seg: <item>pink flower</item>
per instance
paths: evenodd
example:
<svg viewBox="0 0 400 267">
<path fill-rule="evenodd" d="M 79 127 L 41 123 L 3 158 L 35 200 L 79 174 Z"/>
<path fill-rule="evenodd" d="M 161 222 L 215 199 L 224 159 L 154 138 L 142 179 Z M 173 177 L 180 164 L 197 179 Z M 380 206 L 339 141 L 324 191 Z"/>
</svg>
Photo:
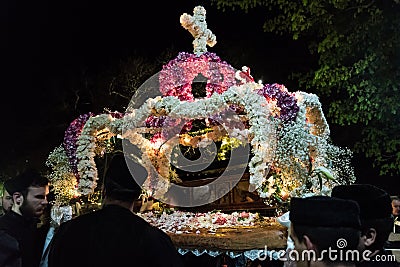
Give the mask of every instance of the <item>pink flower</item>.
<svg viewBox="0 0 400 267">
<path fill-rule="evenodd" d="M 240 213 L 239 217 L 242 218 L 249 218 L 249 213 L 248 213 L 244 211 Z"/>
<path fill-rule="evenodd" d="M 224 225 L 227 221 L 228 220 L 224 217 L 220 216 L 218 216 L 215 222 L 215 224 L 222 225 Z"/>
</svg>

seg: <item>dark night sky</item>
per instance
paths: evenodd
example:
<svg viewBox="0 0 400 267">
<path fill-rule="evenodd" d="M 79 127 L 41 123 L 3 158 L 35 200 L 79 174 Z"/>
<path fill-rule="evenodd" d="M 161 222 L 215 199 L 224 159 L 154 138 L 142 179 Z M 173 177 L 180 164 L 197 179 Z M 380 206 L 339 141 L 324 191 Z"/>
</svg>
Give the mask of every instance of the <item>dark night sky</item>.
<svg viewBox="0 0 400 267">
<path fill-rule="evenodd" d="M 55 1 L 45 0 L 34 1 L 26 0 L 4 0 L 0 5 L 1 24 L 5 27 L 3 35 L 5 42 L 0 43 L 5 58 L 1 108 L 3 116 L 1 146 L 4 150 L 1 154 L 0 165 L 10 168 L 17 157 L 24 156 L 28 164 L 43 165 L 48 153 L 62 142 L 64 131 L 73 118 L 70 114 L 59 113 L 47 104 L 56 101 L 62 93 L 63 83 L 67 84 L 74 73 L 79 73 L 83 67 L 89 69 L 104 68 L 116 60 L 125 58 L 135 53 L 151 57 L 159 56 L 167 47 L 173 47 L 179 51 L 192 52 L 192 36 L 180 25 L 179 18 L 182 13 L 192 14 L 194 6 L 203 5 L 207 11 L 207 25 L 217 37 L 217 45 L 207 50 L 218 54 L 224 61 L 225 49 L 237 50 L 237 64 L 232 67 L 239 68 L 244 65 L 251 67 L 253 76 L 257 79 L 262 79 L 264 83 L 281 83 L 286 85 L 291 92 L 299 89 L 290 87 L 286 78 L 292 70 L 306 69 L 312 61 L 307 54 L 306 45 L 263 33 L 262 26 L 265 16 L 261 10 L 246 15 L 242 12 L 222 11 L 204 1 L 121 1 L 59 0 Z"/>
</svg>

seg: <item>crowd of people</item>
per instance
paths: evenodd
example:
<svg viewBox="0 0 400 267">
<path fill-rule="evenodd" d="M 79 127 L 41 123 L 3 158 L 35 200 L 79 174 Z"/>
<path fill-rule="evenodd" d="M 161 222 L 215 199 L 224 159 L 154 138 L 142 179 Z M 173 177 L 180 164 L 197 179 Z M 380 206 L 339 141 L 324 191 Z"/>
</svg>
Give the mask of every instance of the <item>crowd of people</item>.
<svg viewBox="0 0 400 267">
<path fill-rule="evenodd" d="M 152 226 L 134 213 L 134 206 L 141 193 L 141 181 L 146 180 L 147 174 L 145 169 L 122 154 L 117 154 L 113 158 L 105 176 L 103 205 L 101 209 L 63 221 L 56 229 L 52 229 L 50 224 L 42 221 L 49 207 L 48 197 L 50 185 L 48 179 L 43 175 L 33 170 L 29 170 L 5 182 L 2 194 L 2 205 L 3 213 L 0 217 L 0 266 L 9 267 L 22 267 L 105 266 L 137 266 L 137 263 L 146 262 L 151 266 L 185 266 L 183 258 L 178 252 L 168 235 L 161 230 Z M 282 266 L 317 266 L 355 266 L 359 267 L 378 266 L 400 266 L 387 248 L 388 238 L 391 233 L 398 233 L 398 219 L 400 208 L 400 198 L 391 197 L 387 192 L 375 186 L 367 184 L 352 184 L 335 186 L 330 196 L 293 197 L 290 201 L 289 217 L 290 221 L 288 238 L 295 244 L 282 258 Z"/>
<path fill-rule="evenodd" d="M 350 185 L 339 185 L 334 187 L 330 197 L 313 197 L 302 199 L 293 198 L 290 211 L 290 221 L 294 224 L 291 228 L 296 248 L 296 242 L 304 245 L 310 250 L 315 252 L 318 260 L 308 259 L 308 266 L 391 266 L 395 267 L 399 265 L 392 253 L 385 249 L 389 235 L 393 227 L 391 199 L 388 193 L 378 187 L 367 184 L 354 184 Z"/>
<path fill-rule="evenodd" d="M 9 180 L 6 184 L 5 189 L 12 197 L 12 206 L 0 218 L 0 267 L 31 267 L 94 266 L 133 266 L 140 262 L 147 262 L 152 266 L 183 266 L 181 259 L 169 236 L 161 230 L 152 226 L 133 212 L 135 200 L 139 198 L 141 188 L 132 177 L 130 169 L 134 169 L 138 179 L 147 177 L 144 168 L 126 159 L 121 155 L 115 155 L 106 174 L 103 206 L 100 210 L 85 214 L 64 222 L 56 230 L 47 247 L 45 249 L 45 240 L 51 225 L 40 223 L 40 218 L 48 207 L 49 181 L 37 172 L 29 171 Z"/>
</svg>

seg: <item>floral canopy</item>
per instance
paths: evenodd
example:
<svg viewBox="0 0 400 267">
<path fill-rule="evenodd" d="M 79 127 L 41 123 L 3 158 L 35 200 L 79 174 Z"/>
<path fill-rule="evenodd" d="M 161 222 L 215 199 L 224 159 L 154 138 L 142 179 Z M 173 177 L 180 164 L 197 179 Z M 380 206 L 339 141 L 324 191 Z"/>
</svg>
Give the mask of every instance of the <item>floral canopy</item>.
<svg viewBox="0 0 400 267">
<path fill-rule="evenodd" d="M 51 152 L 46 163 L 53 170 L 49 176 L 59 202 L 67 201 L 75 194 L 87 195 L 93 193 L 99 179 L 95 159 L 110 150 L 110 140 L 117 138 L 137 148 L 140 152 L 136 160 L 148 170 L 148 178 L 143 186 L 144 191 L 155 198 L 162 199 L 169 189 L 181 181 L 175 172 L 176 168 L 188 166 L 190 172 L 199 172 L 192 160 L 186 165 L 182 163 L 188 160 L 175 148 L 181 146 L 199 149 L 203 157 L 199 159 L 203 165 L 205 157 L 211 162 L 218 160 L 215 148 L 215 142 L 221 143 L 218 157 L 226 159 L 221 148 L 225 145 L 230 151 L 230 162 L 235 157 L 234 148 L 249 146 L 247 164 L 238 175 L 238 182 L 244 171 L 249 171 L 249 191 L 257 192 L 261 198 L 283 201 L 293 196 L 303 196 L 315 194 L 329 195 L 332 187 L 337 184 L 353 183 L 355 178 L 351 162 L 352 154 L 349 149 L 336 146 L 330 141 L 330 132 L 317 95 L 299 91 L 291 92 L 282 84 L 265 84 L 254 81 L 249 68 L 245 66 L 237 70 L 213 53 L 207 51 L 207 45 L 211 47 L 216 44 L 216 37 L 207 27 L 205 19 L 206 11 L 201 5 L 193 9 L 193 16 L 185 13 L 180 18 L 181 25 L 193 35 L 194 53 L 181 52 L 139 88 L 124 113 L 84 114 L 75 119 L 66 130 L 63 144 Z M 197 82 L 205 84 L 204 94 L 199 97 L 195 92 L 194 87 Z M 209 151 L 214 152 L 213 157 L 209 157 Z M 201 127 L 193 127 L 200 121 Z"/>
</svg>

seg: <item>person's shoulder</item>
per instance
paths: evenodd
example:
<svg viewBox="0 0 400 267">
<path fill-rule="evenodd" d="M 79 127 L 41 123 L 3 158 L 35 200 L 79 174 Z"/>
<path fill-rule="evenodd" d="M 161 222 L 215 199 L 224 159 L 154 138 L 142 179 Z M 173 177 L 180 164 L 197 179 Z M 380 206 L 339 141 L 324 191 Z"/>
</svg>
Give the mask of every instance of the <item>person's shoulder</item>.
<svg viewBox="0 0 400 267">
<path fill-rule="evenodd" d="M 14 235 L 15 233 L 21 226 L 20 220 L 15 216 L 14 212 L 10 211 L 0 217 L 0 230 L 4 230 L 5 231 L 9 234 Z"/>
<path fill-rule="evenodd" d="M 70 220 L 63 223 L 75 224 L 91 223 L 91 221 L 95 221 L 98 220 L 99 217 L 101 212 L 101 208 L 100 210 L 93 211 L 88 213 L 82 214 Z"/>
<path fill-rule="evenodd" d="M 7 224 L 10 219 L 10 213 L 8 212 L 0 216 L 0 226 L 5 226 L 3 225 Z"/>
<path fill-rule="evenodd" d="M 0 251 L 8 255 L 18 254 L 19 248 L 19 244 L 17 240 L 13 237 L 3 230 L 0 230 Z"/>
<path fill-rule="evenodd" d="M 0 229 L 0 239 L 5 241 L 9 244 L 15 243 L 19 243 L 18 242 L 15 238 L 10 235 L 5 231 Z M 3 244 L 2 241 L 1 243 Z"/>
<path fill-rule="evenodd" d="M 169 235 L 165 232 L 159 228 L 156 227 L 149 224 L 145 221 L 147 224 L 145 228 L 144 229 L 144 233 L 149 241 L 152 240 L 151 242 L 153 242 L 160 241 L 157 243 L 162 244 L 168 246 L 173 246 L 172 241 Z"/>
<path fill-rule="evenodd" d="M 99 211 L 95 211 L 93 212 L 84 214 L 65 222 L 61 223 L 62 224 L 58 227 L 57 232 L 63 233 L 66 232 L 79 232 L 81 229 L 89 227 L 95 223 L 99 221 L 97 213 Z"/>
<path fill-rule="evenodd" d="M 17 240 L 2 230 L 0 230 L 0 266 L 21 266 L 21 260 L 20 255 L 19 244 Z"/>
<path fill-rule="evenodd" d="M 5 215 L 6 214 L 4 214 L 0 216 L 0 229 L 3 229 L 5 224 L 5 220 L 7 219 L 4 219 Z"/>
<path fill-rule="evenodd" d="M 157 258 L 158 259 L 154 258 L 154 264 L 157 266 L 162 266 L 155 263 L 160 260 L 163 266 L 184 266 L 177 249 L 173 243 L 172 240 L 168 234 L 162 230 L 154 226 L 150 226 L 146 230 L 146 237 L 144 246 L 152 247 L 151 248 L 152 251 L 157 251 Z"/>
<path fill-rule="evenodd" d="M 166 235 L 163 231 L 156 227 L 152 225 L 147 221 L 140 216 L 136 214 L 132 213 L 132 220 L 139 226 L 143 227 L 143 228 L 146 232 L 147 233 L 152 233 L 156 235 Z"/>
<path fill-rule="evenodd" d="M 68 248 L 69 250 L 76 246 L 75 242 L 82 242 L 76 240 L 84 240 L 90 236 L 90 230 L 95 223 L 99 221 L 94 218 L 94 216 L 91 212 L 87 214 L 84 214 L 77 217 L 68 221 L 62 223 L 56 230 L 53 237 L 52 242 L 52 249 L 59 251 Z"/>
<path fill-rule="evenodd" d="M 169 239 L 169 236 L 164 231 L 159 228 L 152 225 L 147 221 L 140 216 L 136 214 L 132 213 L 132 221 L 135 223 L 133 223 L 137 228 L 141 228 L 144 234 L 150 238 L 152 237 L 156 238 L 161 237 Z"/>
</svg>

